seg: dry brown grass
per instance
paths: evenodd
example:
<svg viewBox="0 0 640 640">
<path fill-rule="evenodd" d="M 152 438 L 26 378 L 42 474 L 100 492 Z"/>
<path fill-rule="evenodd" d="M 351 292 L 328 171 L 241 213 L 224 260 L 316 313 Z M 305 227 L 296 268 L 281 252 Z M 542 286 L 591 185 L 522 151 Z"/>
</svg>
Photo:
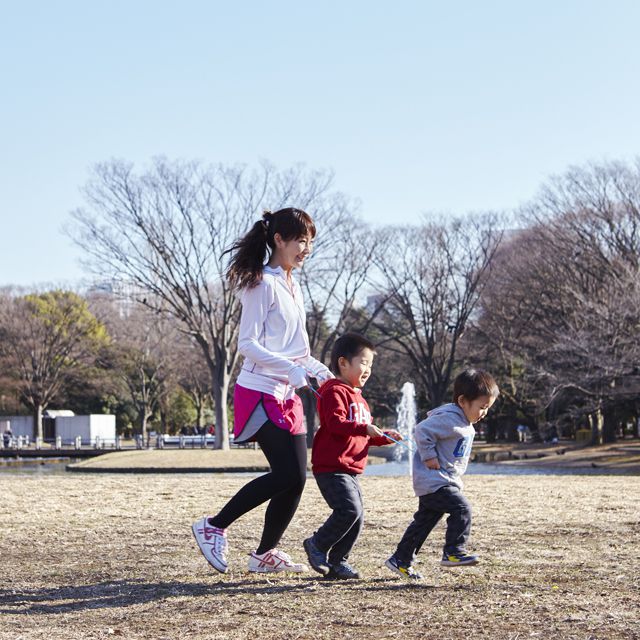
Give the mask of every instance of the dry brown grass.
<svg viewBox="0 0 640 640">
<path fill-rule="evenodd" d="M 261 509 L 248 514 L 230 529 L 232 571 L 225 576 L 214 573 L 197 550 L 190 531 L 191 522 L 205 513 L 215 511 L 247 478 L 212 475 L 73 475 L 61 476 L 6 476 L 1 479 L 3 495 L 0 513 L 0 639 L 14 639 L 157 638 L 294 639 L 364 638 L 523 638 L 604 639 L 640 637 L 639 603 L 640 477 L 473 476 L 467 479 L 467 493 L 476 509 L 471 548 L 483 556 L 482 566 L 447 571 L 438 565 L 443 526 L 437 527 L 423 549 L 420 569 L 428 576 L 423 584 L 411 586 L 381 566 L 409 521 L 416 504 L 408 478 L 363 478 L 368 520 L 352 559 L 367 576 L 361 582 L 329 583 L 313 573 L 299 577 L 256 576 L 246 573 L 246 553 L 255 546 L 264 513 Z M 328 513 L 314 483 L 310 479 L 299 510 L 283 541 L 283 547 L 302 560 L 301 542 Z"/>
</svg>

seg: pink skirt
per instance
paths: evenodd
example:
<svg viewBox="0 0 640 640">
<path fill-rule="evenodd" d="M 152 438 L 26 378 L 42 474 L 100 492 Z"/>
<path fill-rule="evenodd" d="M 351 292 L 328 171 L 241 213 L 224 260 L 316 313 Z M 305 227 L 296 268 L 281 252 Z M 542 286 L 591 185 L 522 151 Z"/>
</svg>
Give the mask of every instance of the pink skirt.
<svg viewBox="0 0 640 640">
<path fill-rule="evenodd" d="M 301 400 L 298 395 L 286 401 L 281 401 L 268 394 L 246 388 L 236 384 L 234 390 L 234 439 L 239 437 L 257 405 L 261 400 L 268 419 L 278 427 L 288 431 L 293 435 L 298 435 L 306 433 L 303 408 Z"/>
</svg>

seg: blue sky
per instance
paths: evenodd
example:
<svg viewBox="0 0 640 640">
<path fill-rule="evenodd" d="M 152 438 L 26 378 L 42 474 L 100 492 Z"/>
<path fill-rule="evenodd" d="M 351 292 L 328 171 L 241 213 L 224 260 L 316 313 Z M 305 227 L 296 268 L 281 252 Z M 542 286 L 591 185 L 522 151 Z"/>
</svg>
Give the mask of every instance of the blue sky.
<svg viewBox="0 0 640 640">
<path fill-rule="evenodd" d="M 640 149 L 640 42 L 637 36 L 640 3 L 630 0 L 482 1 L 299 1 L 99 1 L 14 2 L 0 0 L 0 63 L 2 95 L 0 102 L 0 284 L 73 283 L 82 278 L 78 251 L 61 232 L 70 210 L 82 204 L 80 191 L 94 163 L 116 157 L 143 164 L 156 155 L 228 163 L 254 163 L 264 157 L 283 167 L 296 162 L 336 170 L 336 187 L 362 201 L 361 216 L 376 224 L 417 221 L 423 212 L 462 213 L 472 210 L 511 209 L 530 199 L 547 176 L 590 160 L 635 158 Z"/>
</svg>

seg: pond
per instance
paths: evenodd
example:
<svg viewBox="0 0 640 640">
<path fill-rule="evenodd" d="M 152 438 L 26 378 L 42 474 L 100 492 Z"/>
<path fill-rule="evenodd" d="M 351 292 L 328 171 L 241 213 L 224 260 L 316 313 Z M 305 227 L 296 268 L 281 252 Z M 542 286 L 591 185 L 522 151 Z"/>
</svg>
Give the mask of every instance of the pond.
<svg viewBox="0 0 640 640">
<path fill-rule="evenodd" d="M 13 459 L 6 460 L 0 460 L 0 475 L 8 474 L 17 475 L 62 475 L 66 473 L 66 465 L 77 460 L 67 457 L 63 458 L 35 458 L 17 460 Z"/>
<path fill-rule="evenodd" d="M 549 468 L 503 464 L 496 464 L 480 462 L 470 462 L 467 468 L 466 475 L 570 475 L 629 475 L 625 472 L 616 469 L 555 467 Z M 407 462 L 389 462 L 381 464 L 369 465 L 365 470 L 365 475 L 380 476 L 408 476 Z"/>
<path fill-rule="evenodd" d="M 468 466 L 466 475 L 546 475 L 626 475 L 624 471 L 596 468 L 546 468 L 471 462 Z M 65 466 L 77 460 L 72 458 L 53 459 L 31 459 L 8 463 L 0 461 L 0 475 L 63 475 L 67 473 Z M 365 476 L 408 476 L 408 470 L 406 462 L 398 462 L 390 461 L 386 463 L 369 465 L 365 470 Z M 253 477 L 261 474 L 254 472 L 237 472 L 232 475 Z M 202 473 L 210 473 L 204 469 Z"/>
</svg>

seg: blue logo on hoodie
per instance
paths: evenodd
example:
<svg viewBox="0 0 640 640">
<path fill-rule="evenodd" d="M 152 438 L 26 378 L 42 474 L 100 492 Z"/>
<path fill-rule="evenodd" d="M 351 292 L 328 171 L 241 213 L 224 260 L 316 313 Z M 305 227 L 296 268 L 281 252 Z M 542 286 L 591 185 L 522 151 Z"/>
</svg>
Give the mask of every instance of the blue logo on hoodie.
<svg viewBox="0 0 640 640">
<path fill-rule="evenodd" d="M 464 457 L 470 443 L 471 439 L 470 437 L 465 437 L 459 439 L 457 443 L 453 452 L 453 457 L 460 458 Z"/>
</svg>

